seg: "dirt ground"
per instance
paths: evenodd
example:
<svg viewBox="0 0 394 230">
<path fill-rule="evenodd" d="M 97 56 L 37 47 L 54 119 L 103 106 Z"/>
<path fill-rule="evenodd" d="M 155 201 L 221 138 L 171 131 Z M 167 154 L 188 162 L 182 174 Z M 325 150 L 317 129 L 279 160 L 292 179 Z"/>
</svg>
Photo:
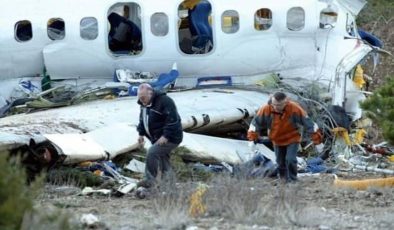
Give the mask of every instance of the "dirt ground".
<svg viewBox="0 0 394 230">
<path fill-rule="evenodd" d="M 347 188 L 338 188 L 333 185 L 334 178 L 331 173 L 311 176 L 300 176 L 299 182 L 292 184 L 283 184 L 276 180 L 270 179 L 240 180 L 227 176 L 217 175 L 208 183 L 209 187 L 204 195 L 202 204 L 207 206 L 205 214 L 194 218 L 189 215 L 190 197 L 197 187 L 198 183 L 175 183 L 151 195 L 146 199 L 138 199 L 133 192 L 120 198 L 106 195 L 98 195 L 84 196 L 78 195 L 81 189 L 71 186 L 59 186 L 47 185 L 44 194 L 37 200 L 37 204 L 47 210 L 52 210 L 56 207 L 70 213 L 76 224 L 83 214 L 94 214 L 101 223 L 89 228 L 104 229 L 394 229 L 394 188 L 370 188 L 364 191 L 359 191 Z M 340 173 L 341 178 L 368 178 L 376 178 L 382 176 L 369 173 L 351 173 Z"/>
</svg>

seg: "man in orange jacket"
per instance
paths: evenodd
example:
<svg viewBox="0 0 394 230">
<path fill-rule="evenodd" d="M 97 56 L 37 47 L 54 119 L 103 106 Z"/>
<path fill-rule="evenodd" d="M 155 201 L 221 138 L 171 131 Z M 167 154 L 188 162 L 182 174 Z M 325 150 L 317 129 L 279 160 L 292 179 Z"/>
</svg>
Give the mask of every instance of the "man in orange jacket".
<svg viewBox="0 0 394 230">
<path fill-rule="evenodd" d="M 320 130 L 314 130 L 314 125 L 300 105 L 292 101 L 282 92 L 276 92 L 271 98 L 271 102 L 259 109 L 256 116 L 252 121 L 249 128 L 247 137 L 251 141 L 257 141 L 259 133 L 264 129 L 268 129 L 268 136 L 273 144 L 280 177 L 288 182 L 295 181 L 297 180 L 297 161 L 296 156 L 301 139 L 300 127 L 304 127 L 306 132 L 310 137 L 314 144 L 320 144 L 322 140 L 322 136 Z"/>
</svg>

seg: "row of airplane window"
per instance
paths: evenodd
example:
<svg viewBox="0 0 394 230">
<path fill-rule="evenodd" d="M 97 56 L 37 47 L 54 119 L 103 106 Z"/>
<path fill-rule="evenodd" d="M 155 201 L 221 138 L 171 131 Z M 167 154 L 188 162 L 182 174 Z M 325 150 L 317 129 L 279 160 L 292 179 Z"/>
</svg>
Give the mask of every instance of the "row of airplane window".
<svg viewBox="0 0 394 230">
<path fill-rule="evenodd" d="M 98 34 L 98 23 L 96 18 L 92 17 L 84 17 L 80 22 L 80 34 L 81 38 L 88 40 L 93 40 L 97 38 Z M 49 39 L 54 40 L 61 40 L 65 38 L 65 23 L 63 19 L 59 18 L 51 18 L 47 24 L 47 32 Z M 32 25 L 30 21 L 26 20 L 21 20 L 23 21 L 18 21 L 15 25 L 15 39 L 19 42 L 25 42 L 30 40 L 33 38 L 33 34 Z"/>
<path fill-rule="evenodd" d="M 98 35 L 98 26 L 97 19 L 93 17 L 86 17 L 81 20 L 80 25 L 80 37 L 87 40 L 94 40 Z M 168 16 L 164 13 L 154 13 L 151 18 L 151 31 L 154 36 L 165 36 L 168 32 Z M 239 29 L 239 15 L 237 11 L 233 10 L 227 10 L 222 15 L 222 29 L 224 33 L 236 33 Z M 65 23 L 63 19 L 59 18 L 53 18 L 48 21 L 47 28 L 48 36 L 51 40 L 62 40 L 65 36 Z M 287 26 L 289 30 L 297 31 L 302 29 L 304 25 L 304 13 L 303 9 L 299 7 L 296 7 L 289 10 L 288 15 L 288 21 Z M 20 42 L 28 41 L 33 38 L 31 22 L 27 20 L 16 22 L 15 27 L 15 39 Z M 272 24 L 272 12 L 268 9 L 261 9 L 255 12 L 255 24 L 254 26 L 256 30 L 266 30 L 270 28 Z"/>
<path fill-rule="evenodd" d="M 137 4 L 132 2 L 130 3 L 118 3 L 114 5 L 109 9 L 107 18 L 109 26 L 108 35 L 108 47 L 115 55 L 136 55 L 142 51 L 141 14 L 141 7 Z M 213 47 L 213 38 L 212 27 L 211 6 L 208 1 L 203 1 L 191 8 L 181 4 L 178 9 L 178 29 L 179 47 L 182 52 L 186 54 L 202 54 L 210 52 Z M 221 16 L 221 28 L 224 33 L 229 34 L 237 33 L 240 28 L 240 18 L 239 13 L 235 10 L 225 10 Z M 150 21 L 150 27 L 151 33 L 155 36 L 167 36 L 169 28 L 169 20 L 168 15 L 162 12 L 151 14 Z M 305 24 L 305 10 L 299 6 L 288 9 L 286 21 L 288 29 L 292 31 L 299 31 L 303 29 Z M 80 38 L 87 40 L 95 40 L 98 36 L 98 22 L 96 18 L 92 17 L 83 17 L 80 22 Z M 47 23 L 47 34 L 50 40 L 61 40 L 66 37 L 65 22 L 62 18 L 50 18 Z M 267 8 L 261 8 L 256 11 L 254 15 L 254 30 L 261 31 L 269 30 L 272 25 L 272 11 Z M 19 42 L 27 42 L 33 38 L 33 31 L 31 22 L 27 20 L 22 20 L 15 23 L 15 39 Z"/>
</svg>

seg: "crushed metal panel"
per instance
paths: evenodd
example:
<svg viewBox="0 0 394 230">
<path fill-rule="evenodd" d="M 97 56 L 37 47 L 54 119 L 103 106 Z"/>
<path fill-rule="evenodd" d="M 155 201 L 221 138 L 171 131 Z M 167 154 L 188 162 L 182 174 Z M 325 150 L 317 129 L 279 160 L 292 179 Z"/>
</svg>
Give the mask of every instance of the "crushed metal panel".
<svg viewBox="0 0 394 230">
<path fill-rule="evenodd" d="M 138 133 L 135 126 L 127 123 L 114 123 L 114 124 L 83 134 L 49 134 L 43 135 L 58 148 L 59 154 L 68 156 L 66 157 L 65 164 L 75 163 L 88 160 L 111 159 L 119 154 L 127 152 L 137 148 L 138 146 Z"/>
<path fill-rule="evenodd" d="M 344 107 L 346 111 L 352 113 L 352 120 L 355 121 L 361 117 L 362 111 L 358 103 L 359 101 L 365 99 L 364 93 L 356 88 L 353 81 L 347 75 L 368 53 L 372 51 L 372 49 L 369 45 L 360 44 L 344 57 L 338 65 L 336 69 L 335 79 L 332 79 L 334 83 L 331 90 L 333 100 L 332 105 L 338 105 Z"/>
<path fill-rule="evenodd" d="M 142 162 L 135 159 L 132 159 L 129 163 L 129 164 L 125 166 L 125 168 L 130 170 L 131 171 L 135 172 L 144 173 L 145 171 L 145 163 Z"/>
<path fill-rule="evenodd" d="M 237 164 L 249 160 L 253 157 L 254 152 L 249 146 L 247 141 L 229 139 L 209 136 L 189 133 L 184 133 L 184 139 L 180 145 L 185 147 L 192 151 L 188 156 L 192 158 L 203 162 L 205 160 L 209 161 L 211 160 L 215 160 L 218 162 L 224 162 L 232 164 Z M 275 154 L 269 149 L 263 145 L 261 144 L 256 146 L 256 150 L 257 150 L 268 158 L 275 162 Z"/>
<path fill-rule="evenodd" d="M 67 156 L 64 162 L 66 164 L 70 164 L 79 162 L 83 161 L 103 159 L 107 159 L 107 155 L 103 147 L 95 142 L 92 138 L 86 135 L 82 134 L 45 134 L 44 136 L 53 144 L 57 147 L 60 155 L 65 155 Z"/>
<path fill-rule="evenodd" d="M 85 135 L 90 137 L 97 143 L 99 143 L 108 154 L 111 159 L 116 156 L 122 153 L 128 152 L 137 148 L 138 148 L 138 133 L 136 130 L 136 126 L 131 124 L 125 123 L 117 123 L 86 133 Z"/>
<path fill-rule="evenodd" d="M 11 150 L 16 148 L 25 144 L 29 144 L 30 138 L 31 137 L 18 135 L 16 134 L 8 133 L 0 131 L 0 151 L 2 151 Z"/>
</svg>

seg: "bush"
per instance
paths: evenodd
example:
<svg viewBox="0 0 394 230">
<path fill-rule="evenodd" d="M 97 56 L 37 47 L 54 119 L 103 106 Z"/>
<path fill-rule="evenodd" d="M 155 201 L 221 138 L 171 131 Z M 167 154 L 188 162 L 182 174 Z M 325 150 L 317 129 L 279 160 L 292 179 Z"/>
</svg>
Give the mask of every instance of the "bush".
<svg viewBox="0 0 394 230">
<path fill-rule="evenodd" d="M 392 77 L 387 83 L 376 90 L 373 95 L 368 98 L 368 99 L 361 103 L 361 107 L 366 111 L 368 116 L 377 122 L 378 126 L 382 128 L 383 133 L 383 137 L 392 144 L 394 144 L 394 80 Z"/>
<path fill-rule="evenodd" d="M 33 199 L 38 195 L 43 184 L 42 181 L 43 181 L 42 177 L 37 178 L 37 180 L 29 185 L 27 183 L 27 179 L 26 172 L 22 166 L 21 168 L 20 159 L 16 158 L 12 158 L 8 159 L 8 153 L 0 152 L 0 202 L 0 229 L 19 229 L 22 223 L 25 213 L 31 211 L 33 207 Z"/>
<path fill-rule="evenodd" d="M 184 147 L 177 147 L 171 156 L 171 164 L 172 168 L 175 173 L 178 180 L 181 181 L 206 181 L 210 179 L 212 175 L 213 174 L 209 172 L 205 172 L 201 170 L 194 170 L 192 164 L 186 164 L 183 160 L 182 156 L 188 153 L 190 153 L 190 150 Z"/>
<path fill-rule="evenodd" d="M 95 186 L 99 186 L 103 184 L 105 180 L 101 177 L 96 175 L 89 171 L 85 171 L 81 169 L 77 168 L 69 167 L 60 167 L 55 169 L 51 169 L 48 173 L 47 178 L 47 182 L 56 185 L 72 185 L 77 186 L 83 188 L 87 186 L 91 187 Z"/>
</svg>

